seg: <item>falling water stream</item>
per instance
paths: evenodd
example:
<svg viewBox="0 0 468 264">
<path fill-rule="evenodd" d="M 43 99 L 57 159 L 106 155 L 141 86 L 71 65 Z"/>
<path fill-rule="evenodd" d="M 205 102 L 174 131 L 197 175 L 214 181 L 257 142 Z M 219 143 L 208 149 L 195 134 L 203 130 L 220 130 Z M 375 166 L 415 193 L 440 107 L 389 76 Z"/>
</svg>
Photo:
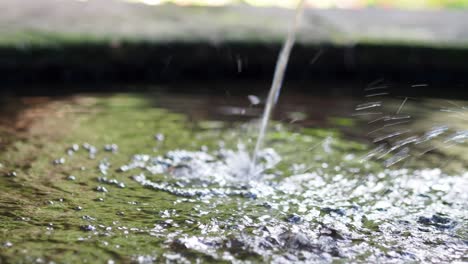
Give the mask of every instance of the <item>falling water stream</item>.
<svg viewBox="0 0 468 264">
<path fill-rule="evenodd" d="M 292 48 L 296 38 L 296 32 L 300 22 L 303 13 L 305 0 L 300 0 L 297 6 L 293 24 L 289 30 L 288 34 L 278 58 L 276 65 L 272 83 L 271 86 L 263 113 L 258 136 L 254 151 L 253 153 L 249 171 L 249 177 L 256 177 L 259 173 L 256 168 L 256 164 L 258 153 L 262 147 L 265 135 L 273 109 L 278 99 L 284 77 L 285 72 Z"/>
</svg>

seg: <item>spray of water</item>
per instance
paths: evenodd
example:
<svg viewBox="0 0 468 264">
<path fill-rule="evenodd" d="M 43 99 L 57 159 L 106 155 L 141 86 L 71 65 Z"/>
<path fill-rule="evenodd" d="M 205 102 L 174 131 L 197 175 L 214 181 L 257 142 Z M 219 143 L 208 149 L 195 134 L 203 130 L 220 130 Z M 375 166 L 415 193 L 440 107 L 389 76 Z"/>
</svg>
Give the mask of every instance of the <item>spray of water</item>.
<svg viewBox="0 0 468 264">
<path fill-rule="evenodd" d="M 258 153 L 261 150 L 265 135 L 272 112 L 273 109 L 277 101 L 281 88 L 285 72 L 288 62 L 290 54 L 296 38 L 296 32 L 303 13 L 305 0 L 300 0 L 296 10 L 294 21 L 288 33 L 288 34 L 278 58 L 276 65 L 273 79 L 266 103 L 261 122 L 259 133 L 253 154 L 249 170 L 249 177 L 256 177 L 259 173 L 256 167 Z"/>
<path fill-rule="evenodd" d="M 405 97 L 395 110 L 394 107 L 383 107 L 386 101 L 386 97 L 391 94 L 388 90 L 388 86 L 383 84 L 383 80 L 379 80 L 369 85 L 364 91 L 372 93 L 364 95 L 367 98 L 372 98 L 371 101 L 359 104 L 355 108 L 356 112 L 352 115 L 369 121 L 367 123 L 372 126 L 372 130 L 367 134 L 377 146 L 364 157 L 363 161 L 370 159 L 382 160 L 385 166 L 389 167 L 413 157 L 417 158 L 428 153 L 436 150 L 449 148 L 459 144 L 463 144 L 468 143 L 468 131 L 462 126 L 458 126 L 454 124 L 454 118 L 464 120 L 468 120 L 468 116 L 467 107 L 452 101 L 447 101 L 450 107 L 445 107 L 439 110 L 448 114 L 438 118 L 438 122 L 421 123 L 420 117 L 408 114 L 406 107 L 415 98 Z M 427 86 L 427 84 L 415 84 L 410 87 L 422 87 Z M 378 89 L 379 93 L 373 93 Z"/>
</svg>

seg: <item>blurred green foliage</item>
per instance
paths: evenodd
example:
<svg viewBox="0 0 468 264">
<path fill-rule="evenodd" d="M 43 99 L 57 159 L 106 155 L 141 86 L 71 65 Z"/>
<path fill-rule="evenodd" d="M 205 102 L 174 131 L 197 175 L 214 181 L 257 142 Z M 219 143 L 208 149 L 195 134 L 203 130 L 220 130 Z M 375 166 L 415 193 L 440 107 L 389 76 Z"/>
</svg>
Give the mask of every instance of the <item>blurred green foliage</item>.
<svg viewBox="0 0 468 264">
<path fill-rule="evenodd" d="M 386 7 L 401 8 L 468 8 L 468 0 L 361 0 L 368 6 Z"/>
<path fill-rule="evenodd" d="M 468 8 L 468 0 L 306 0 L 308 6 L 315 8 L 355 8 L 376 7 L 391 8 L 410 9 L 443 8 Z M 216 5 L 237 4 L 242 3 L 257 6 L 279 6 L 293 8 L 296 6 L 299 0 L 123 0 L 130 2 L 137 2 L 152 5 L 156 5 L 166 3 L 173 3 L 183 5 Z"/>
</svg>

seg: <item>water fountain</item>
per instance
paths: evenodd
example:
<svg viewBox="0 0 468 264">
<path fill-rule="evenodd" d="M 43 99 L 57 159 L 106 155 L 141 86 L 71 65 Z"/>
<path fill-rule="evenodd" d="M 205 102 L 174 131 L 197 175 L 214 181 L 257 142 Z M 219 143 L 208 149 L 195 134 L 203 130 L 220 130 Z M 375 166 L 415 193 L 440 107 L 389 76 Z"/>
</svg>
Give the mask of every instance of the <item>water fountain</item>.
<svg viewBox="0 0 468 264">
<path fill-rule="evenodd" d="M 329 137 L 327 128 L 291 128 L 286 122 L 282 130 L 275 131 L 268 150 L 263 148 L 266 132 L 281 86 L 304 6 L 304 0 L 299 3 L 293 24 L 278 59 L 272 84 L 266 103 L 254 152 L 250 157 L 246 146 L 239 144 L 239 138 L 244 138 L 250 128 L 241 124 L 225 126 L 227 120 L 217 120 L 218 126 L 202 125 L 203 121 L 213 121 L 210 116 L 191 122 L 188 117 L 169 107 L 148 104 L 148 98 L 140 95 L 90 96 L 77 98 L 77 103 L 59 102 L 31 138 L 20 138 L 0 154 L 0 183 L 0 263 L 130 262 L 135 263 L 326 263 L 341 262 L 386 263 L 421 262 L 435 263 L 465 261 L 468 173 L 448 174 L 443 169 L 424 166 L 414 170 L 383 166 L 381 161 L 372 158 L 363 163 L 360 157 L 371 154 L 367 146 L 344 136 Z M 394 151 L 393 147 L 407 147 L 440 138 L 443 145 L 465 141 L 468 137 L 465 129 L 453 128 L 451 133 L 444 127 L 436 127 L 408 141 L 397 141 L 376 155 Z M 389 120 L 409 111 L 412 102 L 405 99 L 388 116 Z M 400 131 L 376 136 L 374 142 L 379 143 L 406 134 Z M 357 112 L 380 107 L 381 103 L 373 101 L 358 105 Z M 448 109 L 466 121 L 465 108 Z M 56 134 L 51 145 L 49 131 L 66 131 L 62 134 Z M 198 112 L 200 105 L 190 105 L 188 111 Z M 247 185 L 245 174 L 251 178 Z M 213 113 L 212 104 L 206 104 Z M 438 118 L 446 122 L 446 116 Z"/>
</svg>

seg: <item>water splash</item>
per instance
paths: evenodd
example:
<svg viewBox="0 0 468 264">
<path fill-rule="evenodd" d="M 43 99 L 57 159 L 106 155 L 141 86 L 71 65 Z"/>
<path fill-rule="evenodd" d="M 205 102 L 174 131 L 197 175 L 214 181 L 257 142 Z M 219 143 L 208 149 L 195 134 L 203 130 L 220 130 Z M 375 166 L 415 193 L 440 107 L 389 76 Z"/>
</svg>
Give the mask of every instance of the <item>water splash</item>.
<svg viewBox="0 0 468 264">
<path fill-rule="evenodd" d="M 254 177 L 258 177 L 259 172 L 257 168 L 257 157 L 263 143 L 266 131 L 271 115 L 273 108 L 277 101 L 281 88 L 285 72 L 288 62 L 290 54 L 296 38 L 296 32 L 300 22 L 303 13 L 305 0 L 300 0 L 297 7 L 293 24 L 288 33 L 286 40 L 280 53 L 277 62 L 271 87 L 269 92 L 261 122 L 259 133 L 252 157 L 248 174 Z"/>
<path fill-rule="evenodd" d="M 241 148 L 237 150 L 221 149 L 212 153 L 180 150 L 171 151 L 164 156 L 136 156 L 125 166 L 147 170 L 147 175 L 162 172 L 168 176 L 164 181 L 156 181 L 139 174 L 132 178 L 144 187 L 171 193 L 182 203 L 199 203 L 195 205 L 189 222 L 183 222 L 177 210 L 167 210 L 162 213 L 164 221 L 160 221 L 152 228 L 144 227 L 137 229 L 140 234 L 148 233 L 152 236 L 164 238 L 169 248 L 165 259 L 184 256 L 177 249 L 188 249 L 216 260 L 243 264 L 242 253 L 258 257 L 267 263 L 309 263 L 313 262 L 330 263 L 337 260 L 359 260 L 363 262 L 444 262 L 459 260 L 466 247 L 460 230 L 465 228 L 463 211 L 466 204 L 466 195 L 463 191 L 467 185 L 468 174 L 458 176 L 446 175 L 439 169 L 407 170 L 385 170 L 376 174 L 363 174 L 361 178 L 350 172 L 331 173 L 333 169 L 291 175 L 282 179 L 270 180 L 264 173 L 265 181 L 254 182 L 249 186 L 239 186 L 235 173 L 239 168 L 233 160 L 248 154 Z M 278 158 L 273 150 L 259 152 L 259 157 L 263 160 L 262 166 L 275 166 Z M 229 202 L 238 209 L 225 218 L 218 212 Z M 387 161 L 396 163 L 405 156 L 403 151 Z M 152 168 L 155 164 L 167 169 L 159 171 Z M 167 223 L 179 228 L 175 231 L 167 227 Z M 193 172 L 188 174 L 182 172 L 188 168 Z M 203 221 L 198 215 L 204 215 L 207 220 Z"/>
<path fill-rule="evenodd" d="M 235 150 L 221 148 L 211 154 L 203 151 L 172 150 L 163 156 L 135 155 L 129 163 L 122 166 L 119 171 L 128 171 L 136 169 L 144 170 L 141 173 L 132 177 L 132 179 L 149 188 L 185 197 L 204 196 L 242 196 L 257 195 L 270 192 L 266 185 L 262 187 L 254 182 L 247 182 L 246 174 L 247 176 L 249 156 L 242 145 Z M 258 153 L 260 162 L 257 166 L 263 178 L 272 178 L 264 172 L 273 168 L 281 161 L 281 157 L 272 149 L 264 149 Z M 163 181 L 155 181 L 153 177 L 158 175 L 167 175 L 170 176 Z M 244 184 L 255 185 L 257 188 L 249 190 L 244 189 Z"/>
<path fill-rule="evenodd" d="M 424 116 L 419 115 L 410 97 L 397 98 L 402 101 L 398 103 L 397 101 L 393 102 L 384 98 L 378 101 L 369 101 L 356 105 L 354 116 L 363 119 L 371 127 L 371 131 L 367 133 L 371 141 L 378 146 L 363 157 L 363 160 L 375 159 L 382 160 L 384 164 L 387 168 L 403 161 L 407 161 L 412 157 L 418 158 L 428 153 L 446 149 L 457 145 L 466 144 L 468 137 L 468 131 L 465 126 L 455 123 L 456 119 L 468 120 L 466 108 L 456 102 L 451 101 L 447 101 L 451 106 L 442 108 L 437 112 L 440 116 L 436 122 L 424 120 Z M 366 92 L 374 90 L 385 90 L 389 87 L 383 83 L 383 79 L 364 89 Z M 379 108 L 380 112 L 366 112 L 368 109 Z M 417 84 L 420 86 L 426 85 L 424 84 Z M 385 93 L 390 94 L 387 89 Z M 410 87 L 417 87 L 414 84 Z M 371 117 L 376 115 L 376 119 Z"/>
</svg>

